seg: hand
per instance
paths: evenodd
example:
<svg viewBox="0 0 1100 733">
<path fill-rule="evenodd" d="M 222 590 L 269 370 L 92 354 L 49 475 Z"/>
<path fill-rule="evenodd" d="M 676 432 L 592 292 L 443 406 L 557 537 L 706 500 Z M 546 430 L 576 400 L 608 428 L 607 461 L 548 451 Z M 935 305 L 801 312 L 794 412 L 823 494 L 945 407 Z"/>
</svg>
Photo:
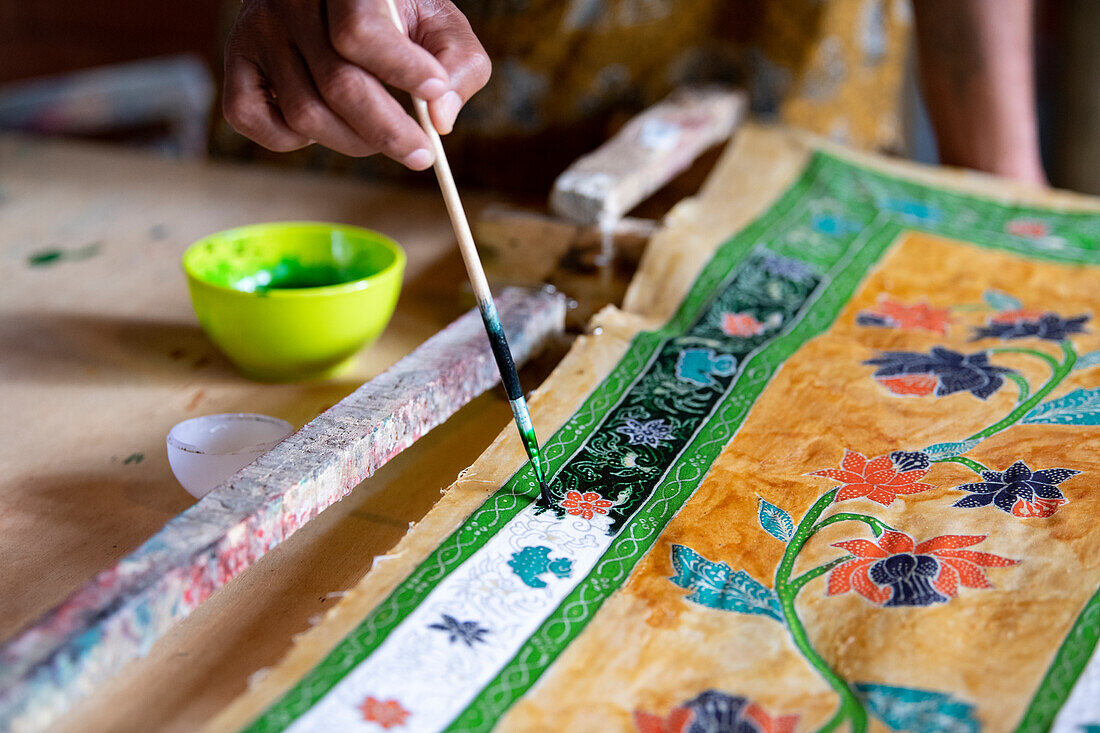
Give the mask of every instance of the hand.
<svg viewBox="0 0 1100 733">
<path fill-rule="evenodd" d="M 246 0 L 226 44 L 224 115 L 237 131 L 273 151 L 286 152 L 315 142 L 355 158 L 380 152 L 412 169 L 424 170 L 434 163 L 426 134 L 383 85 L 396 87 L 428 101 L 432 120 L 439 133 L 448 134 L 462 105 L 488 81 L 491 63 L 463 14 L 448 0 L 395 0 L 409 34 L 404 36 L 394 25 L 385 0 Z"/>
</svg>

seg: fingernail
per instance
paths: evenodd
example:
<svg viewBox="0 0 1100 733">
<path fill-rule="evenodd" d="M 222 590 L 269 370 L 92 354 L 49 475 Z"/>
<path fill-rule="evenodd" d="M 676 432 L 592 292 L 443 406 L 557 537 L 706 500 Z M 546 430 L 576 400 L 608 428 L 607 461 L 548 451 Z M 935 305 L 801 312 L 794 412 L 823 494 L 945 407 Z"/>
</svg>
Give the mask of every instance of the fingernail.
<svg viewBox="0 0 1100 733">
<path fill-rule="evenodd" d="M 420 148 L 411 153 L 402 160 L 405 166 L 414 170 L 424 170 L 431 166 L 433 162 L 432 154 L 428 149 Z"/>
<path fill-rule="evenodd" d="M 416 88 L 414 95 L 422 99 L 429 100 L 433 100 L 441 96 L 447 91 L 448 85 L 444 80 L 436 78 L 430 78 Z"/>
<path fill-rule="evenodd" d="M 442 134 L 449 134 L 452 130 L 457 116 L 462 106 L 462 99 L 456 92 L 450 91 L 441 97 L 437 102 L 437 106 L 440 119 L 440 126 L 438 131 Z"/>
</svg>

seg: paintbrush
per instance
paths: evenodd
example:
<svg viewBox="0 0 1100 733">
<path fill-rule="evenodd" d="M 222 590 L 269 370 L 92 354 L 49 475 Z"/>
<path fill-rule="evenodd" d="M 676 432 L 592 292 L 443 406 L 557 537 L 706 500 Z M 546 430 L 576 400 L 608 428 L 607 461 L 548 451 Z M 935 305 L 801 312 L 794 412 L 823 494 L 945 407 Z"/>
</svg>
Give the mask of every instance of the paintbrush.
<svg viewBox="0 0 1100 733">
<path fill-rule="evenodd" d="M 523 443 L 539 483 L 541 496 L 547 508 L 552 506 L 537 439 L 516 368 L 491 293 L 440 137 L 431 120 L 427 102 L 414 96 L 412 101 L 421 126 L 428 137 L 434 157 L 434 168 L 465 266 L 513 414 Z M 405 34 L 406 30 L 394 0 L 386 0 L 392 20 L 400 33 Z"/>
</svg>

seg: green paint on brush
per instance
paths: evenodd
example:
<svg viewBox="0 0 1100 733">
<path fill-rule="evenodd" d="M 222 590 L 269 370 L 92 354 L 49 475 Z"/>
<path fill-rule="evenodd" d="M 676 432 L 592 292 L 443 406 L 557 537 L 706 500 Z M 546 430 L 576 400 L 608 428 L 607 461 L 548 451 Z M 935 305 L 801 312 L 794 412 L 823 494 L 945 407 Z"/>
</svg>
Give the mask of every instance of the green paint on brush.
<svg viewBox="0 0 1100 733">
<path fill-rule="evenodd" d="M 550 494 L 543 468 L 539 446 L 530 415 L 519 380 L 518 374 L 494 303 L 491 301 L 479 303 L 479 307 L 489 340 L 520 435 L 539 484 L 541 498 L 547 509 L 552 506 Z"/>
<path fill-rule="evenodd" d="M 533 430 L 521 431 L 521 433 L 526 450 L 531 460 L 535 475 L 540 485 L 540 490 L 545 496 L 548 491 L 548 488 L 542 466 L 542 459 L 536 435 Z"/>
</svg>

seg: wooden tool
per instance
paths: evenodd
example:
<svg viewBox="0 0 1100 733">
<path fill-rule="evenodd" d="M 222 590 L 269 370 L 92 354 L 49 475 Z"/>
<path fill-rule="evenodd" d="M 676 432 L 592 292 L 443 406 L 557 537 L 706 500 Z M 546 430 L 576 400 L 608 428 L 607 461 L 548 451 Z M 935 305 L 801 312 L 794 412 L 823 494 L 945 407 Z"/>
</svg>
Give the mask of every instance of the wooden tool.
<svg viewBox="0 0 1100 733">
<path fill-rule="evenodd" d="M 371 380 L 172 520 L 140 547 L 85 584 L 62 603 L 0 647 L 0 730 L 46 730 L 51 720 L 135 658 L 145 655 L 153 643 L 220 588 L 411 444 L 496 382 L 496 372 L 477 317 L 470 311 L 385 372 Z M 507 289 L 500 297 L 504 323 L 517 346 L 517 359 L 527 360 L 564 328 L 565 297 L 546 291 Z"/>
<path fill-rule="evenodd" d="M 540 493 L 545 506 L 549 508 L 551 503 L 537 439 L 518 375 L 492 296 L 440 137 L 431 120 L 427 102 L 414 96 L 413 103 L 421 125 L 428 138 L 434 157 L 434 168 L 467 272 L 517 425 L 522 440 L 540 486 Z M 403 35 L 406 31 L 394 0 L 387 0 L 392 22 Z"/>
<path fill-rule="evenodd" d="M 721 87 L 682 88 L 630 120 L 611 140 L 573 163 L 555 181 L 550 198 L 550 208 L 553 213 L 575 223 L 608 227 L 690 165 L 701 153 L 727 139 L 740 123 L 747 105 L 745 94 L 739 90 Z"/>
<path fill-rule="evenodd" d="M 663 201 L 670 205 L 697 190 L 693 176 L 680 176 L 695 165 L 713 147 L 722 144 L 739 126 L 746 106 L 744 93 L 729 87 L 682 87 L 629 120 L 610 140 L 570 165 L 555 182 L 550 198 L 551 214 L 498 207 L 485 208 L 475 223 L 476 239 L 491 274 L 497 281 L 515 285 L 550 283 L 573 298 L 578 305 L 568 313 L 567 328 L 582 330 L 590 317 L 604 306 L 619 303 L 649 239 L 660 227 L 656 220 L 623 217 L 651 194 L 663 189 L 672 194 L 649 204 L 646 214 L 661 217 Z"/>
</svg>

